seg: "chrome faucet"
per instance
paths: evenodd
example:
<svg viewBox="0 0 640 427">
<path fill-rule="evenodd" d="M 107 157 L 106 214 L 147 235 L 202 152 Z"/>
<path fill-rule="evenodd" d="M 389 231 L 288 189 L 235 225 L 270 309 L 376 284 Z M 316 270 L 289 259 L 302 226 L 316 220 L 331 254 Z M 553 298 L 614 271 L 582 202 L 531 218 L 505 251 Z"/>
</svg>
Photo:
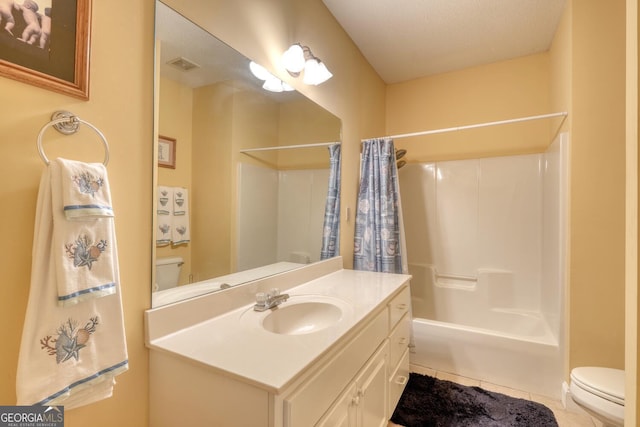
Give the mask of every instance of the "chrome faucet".
<svg viewBox="0 0 640 427">
<path fill-rule="evenodd" d="M 275 288 L 266 293 L 262 292 L 256 293 L 256 302 L 254 306 L 254 311 L 262 312 L 273 308 L 285 301 L 289 298 L 289 294 L 280 294 L 279 289 Z"/>
</svg>

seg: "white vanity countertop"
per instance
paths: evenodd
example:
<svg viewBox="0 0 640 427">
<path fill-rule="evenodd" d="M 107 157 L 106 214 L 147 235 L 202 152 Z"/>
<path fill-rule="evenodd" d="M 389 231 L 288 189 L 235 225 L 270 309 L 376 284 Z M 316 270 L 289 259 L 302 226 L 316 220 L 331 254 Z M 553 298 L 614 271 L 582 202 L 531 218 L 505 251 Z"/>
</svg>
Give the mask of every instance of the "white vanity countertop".
<svg viewBox="0 0 640 427">
<path fill-rule="evenodd" d="M 392 296 L 412 276 L 347 270 L 340 270 L 292 288 L 285 292 L 292 297 L 282 307 L 298 296 L 318 295 L 337 298 L 349 304 L 352 309 L 338 324 L 317 332 L 298 335 L 281 335 L 264 330 L 257 319 L 262 313 L 253 311 L 253 304 L 248 305 L 151 341 L 148 347 L 171 353 L 194 361 L 225 374 L 275 393 L 280 392 L 312 363 L 369 314 Z"/>
</svg>

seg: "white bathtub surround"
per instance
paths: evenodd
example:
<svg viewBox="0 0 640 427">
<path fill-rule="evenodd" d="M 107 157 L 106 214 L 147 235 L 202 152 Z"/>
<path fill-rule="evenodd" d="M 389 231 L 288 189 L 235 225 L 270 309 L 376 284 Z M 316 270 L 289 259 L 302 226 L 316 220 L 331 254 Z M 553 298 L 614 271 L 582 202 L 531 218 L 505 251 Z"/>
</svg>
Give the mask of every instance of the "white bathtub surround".
<svg viewBox="0 0 640 427">
<path fill-rule="evenodd" d="M 154 425 L 171 425 L 176 411 L 166 405 L 169 400 L 175 407 L 192 408 L 187 419 L 201 425 L 243 425 L 262 426 L 331 425 L 343 415 L 348 413 L 359 392 L 371 386 L 371 393 L 360 402 L 362 417 L 369 413 L 364 407 L 374 406 L 378 417 L 390 417 L 391 403 L 380 405 L 390 395 L 398 399 L 404 386 L 400 378 L 408 376 L 409 294 L 407 283 L 410 276 L 342 270 L 339 257 L 266 279 L 146 312 L 147 343 L 151 350 L 151 417 Z M 276 286 L 291 296 L 277 310 L 304 302 L 329 303 L 339 307 L 342 315 L 337 322 L 316 332 L 291 335 L 268 332 L 260 325 L 273 311 L 259 313 L 252 310 L 256 292 L 265 291 Z"/>
<path fill-rule="evenodd" d="M 409 271 L 414 277 L 411 282 L 416 346 L 412 363 L 559 398 L 563 379 L 563 329 L 561 324 L 565 284 L 566 210 L 568 171 L 568 135 L 562 134 L 545 153 L 539 154 L 408 165 L 400 171 L 400 178 L 408 249 Z"/>
<path fill-rule="evenodd" d="M 308 262 L 320 261 L 324 215 L 328 187 L 329 169 L 299 170 L 279 170 L 242 163 L 238 167 L 238 207 L 237 230 L 238 234 L 237 263 L 239 271 L 282 261 L 298 262 L 301 253 L 308 255 Z"/>
</svg>

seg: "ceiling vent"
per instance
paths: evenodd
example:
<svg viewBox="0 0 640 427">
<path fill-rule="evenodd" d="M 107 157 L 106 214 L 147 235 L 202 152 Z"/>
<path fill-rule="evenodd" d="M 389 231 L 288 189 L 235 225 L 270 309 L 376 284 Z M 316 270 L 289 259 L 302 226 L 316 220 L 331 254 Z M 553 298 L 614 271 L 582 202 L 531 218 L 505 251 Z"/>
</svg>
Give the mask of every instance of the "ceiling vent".
<svg viewBox="0 0 640 427">
<path fill-rule="evenodd" d="M 183 57 L 178 57 L 167 62 L 167 64 L 171 65 L 183 71 L 187 71 L 191 70 L 195 68 L 200 68 L 200 66 L 189 60 Z"/>
</svg>

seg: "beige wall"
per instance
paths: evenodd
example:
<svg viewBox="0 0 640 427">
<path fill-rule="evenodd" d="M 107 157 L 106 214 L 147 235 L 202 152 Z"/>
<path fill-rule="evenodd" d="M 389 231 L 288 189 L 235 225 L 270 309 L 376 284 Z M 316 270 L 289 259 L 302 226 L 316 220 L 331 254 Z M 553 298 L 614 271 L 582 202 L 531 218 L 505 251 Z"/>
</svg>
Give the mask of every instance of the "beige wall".
<svg viewBox="0 0 640 427">
<path fill-rule="evenodd" d="M 549 113 L 549 54 L 544 53 L 422 78 L 403 83 L 394 84 L 387 87 L 386 133 L 392 135 L 481 123 Z M 551 143 L 549 126 L 560 123 L 560 119 L 553 119 L 417 137 L 397 139 L 396 146 L 407 149 L 406 161 L 412 162 L 539 152 Z"/>
<path fill-rule="evenodd" d="M 2 212 L 6 243 L 0 250 L 4 284 L 0 289 L 0 323 L 6 325 L 0 362 L 4 368 L 0 389 L 0 404 L 15 403 L 14 385 L 20 337 L 28 293 L 36 193 L 43 166 L 34 146 L 37 132 L 55 110 L 68 109 L 101 128 L 111 143 L 110 180 L 116 214 L 124 309 L 131 369 L 119 377 L 113 398 L 66 413 L 67 426 L 145 426 L 148 419 L 148 361 L 143 342 L 143 310 L 150 306 L 151 249 L 152 123 L 153 1 L 94 1 L 91 64 L 91 101 L 84 102 L 0 77 L 0 91 L 6 101 L 0 116 L 0 127 L 3 131 L 0 153 L 5 160 L 0 172 L 3 184 L 0 194 L 6 205 Z M 571 55 L 572 181 L 571 299 L 571 366 L 588 363 L 621 366 L 623 358 L 623 242 L 624 134 L 624 109 L 624 2 L 590 1 L 573 2 L 570 26 Z M 408 129 L 394 125 L 395 100 L 389 99 L 389 129 L 385 129 L 385 87 L 320 1 L 260 0 L 200 0 L 188 2 L 172 0 L 166 2 L 177 9 L 191 8 L 202 26 L 246 55 L 266 66 L 343 120 L 343 190 L 341 248 L 347 267 L 351 266 L 353 247 L 353 215 L 356 196 L 360 139 Z M 319 87 L 308 87 L 287 75 L 278 63 L 281 53 L 290 44 L 299 41 L 310 46 L 330 67 L 335 77 Z M 100 146 L 89 132 L 86 137 L 58 137 L 53 130 L 47 133 L 45 148 L 49 157 L 65 156 L 86 160 L 101 160 Z M 534 97 L 536 106 L 546 110 L 557 105 L 548 92 Z M 530 58 L 532 69 L 550 66 L 547 53 Z M 534 85 L 553 86 L 557 80 L 534 73 Z M 518 115 L 531 105 L 516 104 L 503 115 Z M 428 118 L 413 117 L 419 130 L 431 125 Z M 526 142 L 517 149 L 534 150 L 537 143 Z M 487 145 L 488 151 L 501 151 L 505 147 Z M 487 120 L 470 110 L 470 119 Z M 503 118 L 500 108 L 486 112 Z M 466 150 L 455 144 L 453 156 Z M 351 221 L 346 220 L 345 209 L 351 209 Z M 463 101 L 477 103 L 468 96 Z"/>
<path fill-rule="evenodd" d="M 193 191 L 191 170 L 192 156 L 192 129 L 191 122 L 193 103 L 193 95 L 191 89 L 168 79 L 161 79 L 160 88 L 159 117 L 159 135 L 176 139 L 176 169 L 162 167 L 158 167 L 158 184 L 173 187 L 183 187 Z M 172 244 L 156 247 L 156 257 L 181 257 L 184 261 L 179 280 L 180 286 L 189 282 L 189 273 L 192 269 L 191 250 L 191 245 L 185 244 L 174 246 Z"/>
<path fill-rule="evenodd" d="M 288 145 L 309 144 L 340 141 L 341 121 L 330 113 L 306 99 L 301 99 L 293 102 L 284 103 L 280 105 L 279 120 L 279 145 Z M 329 154 L 327 146 L 314 148 L 285 150 L 278 151 L 278 169 L 320 169 L 329 167 Z"/>
<path fill-rule="evenodd" d="M 558 111 L 569 111 L 569 119 L 562 126 L 570 131 L 571 147 L 570 245 L 568 311 L 569 339 L 567 368 L 588 365 L 597 365 L 624 368 L 624 359 L 625 135 L 625 2 L 570 1 L 550 52 L 391 85 L 387 87 L 387 134 L 394 134 L 462 125 Z M 419 161 L 508 154 L 543 150 L 551 141 L 561 121 L 554 118 L 547 128 L 507 125 L 513 129 L 486 129 L 399 140 L 397 145 L 408 149 L 407 161 Z"/>
<path fill-rule="evenodd" d="M 231 186 L 229 185 L 232 169 L 230 164 L 232 131 L 232 115 L 235 87 L 225 84 L 217 84 L 195 89 L 192 125 L 194 130 L 193 165 L 192 171 L 193 187 L 193 200 L 197 202 L 192 210 L 192 231 L 193 280 L 197 281 L 229 273 L 231 263 L 230 242 Z"/>
<path fill-rule="evenodd" d="M 151 0 L 137 1 L 93 1 L 91 68 L 91 100 L 85 102 L 0 77 L 0 91 L 6 101 L 0 116 L 0 127 L 3 131 L 0 153 L 5 160 L 1 173 L 3 185 L 0 194 L 7 208 L 1 210 L 7 244 L 0 249 L 4 286 L 0 287 L 0 321 L 6 325 L 0 361 L 4 369 L 0 386 L 0 404 L 15 403 L 15 377 L 21 332 L 28 294 L 36 194 L 40 175 L 44 167 L 35 149 L 35 138 L 54 110 L 67 109 L 98 126 L 106 135 L 111 145 L 111 161 L 108 168 L 115 209 L 121 271 L 123 301 L 131 369 L 119 377 L 113 398 L 66 413 L 66 426 L 145 426 L 148 422 L 148 354 L 144 346 L 143 311 L 150 306 L 150 294 L 152 238 L 151 230 L 152 180 L 153 7 Z M 174 0 L 173 3 L 204 9 L 197 15 L 206 20 L 209 30 L 247 55 L 274 69 L 281 53 L 291 42 L 304 41 L 330 66 L 335 78 L 319 87 L 301 87 L 301 82 L 291 82 L 344 121 L 344 157 L 347 206 L 352 206 L 355 199 L 359 141 L 365 134 L 376 135 L 383 131 L 384 86 L 320 1 L 291 2 L 286 0 L 199 1 L 187 2 Z M 45 148 L 49 157 L 66 156 L 84 160 L 102 160 L 100 144 L 89 131 L 86 138 L 59 137 L 52 131 L 46 134 Z M 342 249 L 348 254 L 352 247 L 352 224 L 344 228 Z"/>
<path fill-rule="evenodd" d="M 625 371 L 626 378 L 625 387 L 625 419 L 628 425 L 638 425 L 637 411 L 638 403 L 638 302 L 638 162 L 638 126 L 639 122 L 638 97 L 638 51 L 639 47 L 638 32 L 638 0 L 627 0 L 626 25 L 626 72 L 626 167 L 626 248 L 625 271 Z"/>
<path fill-rule="evenodd" d="M 572 1 L 571 23 L 571 169 L 570 230 L 569 367 L 598 365 L 624 368 L 624 334 L 625 154 L 625 2 Z"/>
<path fill-rule="evenodd" d="M 10 405 L 15 403 L 15 379 L 19 346 L 28 295 L 36 196 L 39 178 L 45 166 L 37 154 L 35 143 L 38 132 L 55 110 L 66 109 L 97 126 L 109 140 L 111 156 L 108 170 L 115 214 L 130 370 L 118 377 L 113 398 L 66 413 L 66 426 L 142 426 L 148 423 L 148 356 L 144 344 L 142 310 L 150 305 L 150 274 L 152 145 L 153 1 L 93 1 L 90 76 L 90 101 L 82 101 L 5 78 L 0 78 L 0 90 L 3 100 L 0 117 L 1 140 L 0 155 L 4 160 L 0 173 L 1 180 L 2 218 L 5 242 L 0 251 L 0 268 L 3 276 L 0 291 L 0 322 L 4 327 L 3 343 L 0 358 L 2 377 L 0 381 L 0 403 Z M 45 149 L 49 158 L 64 157 L 90 161 L 101 161 L 103 157 L 101 145 L 96 135 L 85 129 L 80 136 L 62 136 L 50 129 L 45 135 Z"/>
</svg>

